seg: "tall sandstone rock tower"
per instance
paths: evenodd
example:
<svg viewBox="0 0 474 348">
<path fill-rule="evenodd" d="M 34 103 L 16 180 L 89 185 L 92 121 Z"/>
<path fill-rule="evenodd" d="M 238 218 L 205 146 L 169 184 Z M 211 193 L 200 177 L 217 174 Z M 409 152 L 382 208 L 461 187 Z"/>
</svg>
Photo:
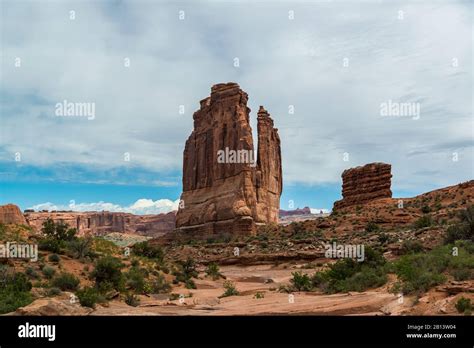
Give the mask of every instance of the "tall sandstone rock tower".
<svg viewBox="0 0 474 348">
<path fill-rule="evenodd" d="M 176 218 L 177 232 L 196 237 L 227 234 L 253 234 L 256 223 L 270 223 L 278 221 L 279 201 L 282 190 L 282 175 L 280 141 L 277 130 L 273 126 L 273 121 L 267 111 L 261 106 L 258 115 L 258 152 L 255 160 L 252 132 L 249 121 L 250 110 L 247 106 L 248 95 L 235 83 L 213 85 L 211 92 L 211 96 L 201 101 L 201 108 L 193 114 L 194 129 L 186 142 L 183 161 L 183 191 L 180 205 Z M 232 154 L 225 157 L 224 163 L 218 153 Z"/>
</svg>

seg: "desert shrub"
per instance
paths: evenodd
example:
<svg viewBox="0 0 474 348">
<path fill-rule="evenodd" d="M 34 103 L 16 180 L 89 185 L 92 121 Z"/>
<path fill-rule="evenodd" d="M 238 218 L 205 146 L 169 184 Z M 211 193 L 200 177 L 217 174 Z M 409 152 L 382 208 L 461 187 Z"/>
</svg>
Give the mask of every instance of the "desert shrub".
<svg viewBox="0 0 474 348">
<path fill-rule="evenodd" d="M 470 236 L 466 233 L 467 231 L 465 227 L 461 224 L 457 224 L 451 226 L 447 228 L 445 239 L 445 243 L 453 243 L 458 240 L 463 240 L 470 239 Z"/>
<path fill-rule="evenodd" d="M 389 241 L 389 236 L 387 234 L 383 233 L 382 233 L 378 236 L 378 240 L 380 244 L 384 244 Z"/>
<path fill-rule="evenodd" d="M 95 308 L 96 303 L 104 301 L 104 299 L 95 287 L 84 287 L 76 292 L 76 294 L 78 298 L 81 305 L 86 307 Z"/>
<path fill-rule="evenodd" d="M 352 291 L 363 291 L 367 289 L 380 286 L 386 283 L 387 279 L 388 266 L 385 259 L 381 253 L 371 248 L 367 247 L 365 250 L 364 261 L 360 262 L 349 258 L 339 260 L 335 263 L 329 266 L 329 269 L 324 271 L 315 273 L 311 279 L 313 286 L 321 290 L 326 293 L 332 293 Z"/>
<path fill-rule="evenodd" d="M 159 246 L 155 245 L 152 245 L 146 241 L 139 243 L 133 245 L 133 253 L 138 256 L 141 256 L 160 261 L 162 261 L 164 256 L 163 250 Z"/>
<path fill-rule="evenodd" d="M 379 230 L 380 228 L 375 222 L 371 221 L 367 223 L 366 228 L 365 227 L 366 232 L 374 232 Z"/>
<path fill-rule="evenodd" d="M 463 297 L 459 298 L 455 305 L 455 307 L 459 313 L 462 313 L 471 312 L 472 308 L 471 300 Z"/>
<path fill-rule="evenodd" d="M 449 227 L 446 233 L 445 242 L 448 243 L 453 243 L 457 240 L 469 240 L 474 241 L 474 204 L 459 213 L 459 223 Z"/>
<path fill-rule="evenodd" d="M 400 283 L 400 287 L 403 293 L 421 293 L 436 285 L 443 283 L 447 279 L 443 273 L 448 272 L 458 279 L 462 279 L 468 277 L 472 277 L 470 270 L 474 269 L 474 243 L 467 241 L 459 241 L 452 245 L 448 245 L 440 246 L 426 253 L 414 253 L 402 256 L 393 264 L 394 270 L 398 277 Z M 453 253 L 456 249 L 456 254 Z"/>
<path fill-rule="evenodd" d="M 226 281 L 224 282 L 224 286 L 225 292 L 220 296 L 221 298 L 224 297 L 235 296 L 239 295 L 239 293 L 235 287 L 234 283 L 233 283 L 230 281 Z"/>
<path fill-rule="evenodd" d="M 0 266 L 0 314 L 8 313 L 14 311 L 18 308 L 27 305 L 33 301 L 30 292 L 32 285 L 25 274 L 16 272 L 12 269 L 6 266 Z"/>
<path fill-rule="evenodd" d="M 73 291 L 77 289 L 79 285 L 80 282 L 78 278 L 72 274 L 64 272 L 56 276 L 52 281 L 52 286 L 56 287 L 62 290 L 63 291 Z"/>
<path fill-rule="evenodd" d="M 47 296 L 50 297 L 56 296 L 60 294 L 61 292 L 62 291 L 58 288 L 56 287 L 52 287 L 47 290 Z"/>
<path fill-rule="evenodd" d="M 401 289 L 404 294 L 412 293 L 416 292 L 421 293 L 426 291 L 433 286 L 443 283 L 446 279 L 442 272 L 446 269 L 448 262 L 446 256 L 442 257 L 439 257 L 433 253 L 428 253 L 426 254 L 411 254 L 405 255 L 395 262 L 395 270 L 399 279 L 402 283 Z"/>
<path fill-rule="evenodd" d="M 51 262 L 58 263 L 60 261 L 60 257 L 56 254 L 52 254 L 48 256 L 48 260 Z"/>
<path fill-rule="evenodd" d="M 20 292 L 4 291 L 0 291 L 0 314 L 3 314 L 15 311 L 17 308 L 25 306 L 32 302 L 32 295 L 28 292 Z"/>
<path fill-rule="evenodd" d="M 293 289 L 295 289 L 295 291 L 311 291 L 313 287 L 313 285 L 310 278 L 307 274 L 303 274 L 302 272 L 293 272 L 292 274 L 293 278 L 290 281 L 292 285 Z"/>
<path fill-rule="evenodd" d="M 191 258 L 189 258 L 184 261 L 178 261 L 179 270 L 175 270 L 172 274 L 176 277 L 174 283 L 178 283 L 181 282 L 185 283 L 186 288 L 191 289 L 195 289 L 196 287 L 194 282 L 192 278 L 197 278 L 198 274 L 196 270 L 196 266 L 195 261 Z"/>
<path fill-rule="evenodd" d="M 111 241 L 105 239 L 101 237 L 97 237 L 93 239 L 92 244 L 92 250 L 97 253 L 105 255 L 111 255 L 116 254 L 120 252 L 120 247 L 119 247 Z"/>
<path fill-rule="evenodd" d="M 171 293 L 169 297 L 170 302 L 171 301 L 174 301 L 180 298 L 180 295 L 176 293 Z"/>
<path fill-rule="evenodd" d="M 55 269 L 49 266 L 45 266 L 42 268 L 42 272 L 44 276 L 48 279 L 52 279 L 56 271 L 55 270 Z"/>
<path fill-rule="evenodd" d="M 144 293 L 146 281 L 145 278 L 146 274 L 143 269 L 141 269 L 138 267 L 132 267 L 125 275 L 126 282 L 126 286 L 131 289 L 138 293 Z"/>
<path fill-rule="evenodd" d="M 103 257 L 98 260 L 95 265 L 95 269 L 92 271 L 91 276 L 95 281 L 98 288 L 104 291 L 110 286 L 117 290 L 121 290 L 123 286 L 123 275 L 121 270 L 124 266 L 120 260 L 114 257 L 108 255 Z"/>
<path fill-rule="evenodd" d="M 424 215 L 415 221 L 414 226 L 416 229 L 426 228 L 424 227 L 430 227 L 433 223 L 433 221 L 430 215 Z"/>
<path fill-rule="evenodd" d="M 207 266 L 206 270 L 206 274 L 214 280 L 218 280 L 219 278 L 223 277 L 222 275 L 219 271 L 219 266 L 215 263 L 211 263 Z"/>
<path fill-rule="evenodd" d="M 53 239 L 60 241 L 69 241 L 74 239 L 76 234 L 76 228 L 69 228 L 69 225 L 63 222 L 62 220 L 58 222 L 54 222 L 51 218 L 49 218 L 43 222 L 42 227 L 42 233 L 46 236 Z"/>
<path fill-rule="evenodd" d="M 473 272 L 471 269 L 467 268 L 461 268 L 457 269 L 454 269 L 450 272 L 456 281 L 461 281 L 468 280 L 473 278 Z"/>
<path fill-rule="evenodd" d="M 25 270 L 25 274 L 30 277 L 34 279 L 40 278 L 39 277 L 38 271 L 37 273 L 32 267 L 31 267 L 27 267 Z"/>
<path fill-rule="evenodd" d="M 418 253 L 423 251 L 423 246 L 419 241 L 407 240 L 402 243 L 400 251 L 401 254 Z"/>
<path fill-rule="evenodd" d="M 60 253 L 61 249 L 61 245 L 60 241 L 50 237 L 46 237 L 48 238 L 42 238 L 38 243 L 38 247 L 40 250 L 53 252 L 54 253 Z"/>
<path fill-rule="evenodd" d="M 156 279 L 150 282 L 150 292 L 153 293 L 167 293 L 171 291 L 171 286 L 162 275 L 158 275 Z"/>
<path fill-rule="evenodd" d="M 185 283 L 185 288 L 190 289 L 196 289 L 196 285 L 193 279 L 191 278 L 189 278 L 185 280 L 184 285 Z"/>
<path fill-rule="evenodd" d="M 135 295 L 131 293 L 127 293 L 125 298 L 125 302 L 127 305 L 135 307 L 139 305 L 140 303 L 140 302 L 139 298 Z"/>
<path fill-rule="evenodd" d="M 90 237 L 87 237 L 83 238 L 76 238 L 67 242 L 66 247 L 74 258 L 80 259 L 90 255 L 92 250 L 93 239 Z"/>
<path fill-rule="evenodd" d="M 421 209 L 421 210 L 423 214 L 427 214 L 431 212 L 431 208 L 427 205 L 424 205 Z"/>
<path fill-rule="evenodd" d="M 264 293 L 262 292 L 257 292 L 254 296 L 255 299 L 261 299 L 265 297 Z"/>
</svg>

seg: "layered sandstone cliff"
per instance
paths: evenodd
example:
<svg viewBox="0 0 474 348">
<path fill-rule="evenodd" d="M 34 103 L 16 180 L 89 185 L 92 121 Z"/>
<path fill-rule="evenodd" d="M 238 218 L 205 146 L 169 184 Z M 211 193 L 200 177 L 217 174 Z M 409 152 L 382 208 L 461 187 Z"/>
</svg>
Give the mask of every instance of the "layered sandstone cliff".
<svg viewBox="0 0 474 348">
<path fill-rule="evenodd" d="M 335 210 L 350 206 L 364 204 L 377 199 L 384 198 L 392 198 L 391 185 L 391 165 L 383 163 L 371 163 L 366 165 L 346 170 L 342 174 L 342 182 L 343 180 L 342 193 L 343 199 L 335 202 L 333 210 Z"/>
<path fill-rule="evenodd" d="M 248 95 L 235 83 L 213 85 L 211 92 L 211 96 L 201 101 L 201 107 L 194 115 L 194 129 L 186 142 L 183 159 L 183 192 L 181 198 L 182 203 L 177 214 L 176 225 L 179 231 L 198 236 L 227 233 L 236 234 L 247 234 L 255 231 L 255 223 L 278 222 L 279 200 L 282 189 L 280 139 L 269 114 L 261 107 L 258 116 L 258 147 L 257 156 L 254 155 L 254 147 L 249 117 L 250 110 L 247 106 Z"/>
<path fill-rule="evenodd" d="M 26 225 L 27 223 L 19 207 L 13 204 L 8 204 L 0 206 L 0 223 L 5 224 L 22 224 Z"/>
<path fill-rule="evenodd" d="M 115 232 L 136 234 L 153 237 L 158 237 L 172 231 L 175 225 L 175 212 L 171 212 L 166 214 L 148 215 L 136 215 L 128 213 L 112 212 L 105 212 L 25 212 L 25 216 L 28 223 L 35 231 L 40 232 L 44 221 L 49 218 L 56 222 L 63 221 L 68 224 L 71 228 L 76 228 L 79 236 L 86 235 L 95 235 L 100 236 Z"/>
</svg>

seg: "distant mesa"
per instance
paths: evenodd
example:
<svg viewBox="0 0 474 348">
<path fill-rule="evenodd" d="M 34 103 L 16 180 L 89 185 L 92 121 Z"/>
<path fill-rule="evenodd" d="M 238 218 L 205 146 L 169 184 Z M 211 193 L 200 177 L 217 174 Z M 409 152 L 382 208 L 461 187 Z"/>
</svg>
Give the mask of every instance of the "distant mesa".
<svg viewBox="0 0 474 348">
<path fill-rule="evenodd" d="M 298 215 L 312 215 L 311 210 L 309 207 L 305 207 L 301 209 L 298 208 L 293 210 L 281 210 L 279 211 L 279 215 L 280 217 L 284 217 Z"/>
<path fill-rule="evenodd" d="M 28 223 L 36 232 L 40 232 L 44 221 L 49 218 L 56 222 L 62 221 L 68 224 L 72 228 L 76 228 L 79 236 L 88 235 L 102 236 L 115 232 L 135 234 L 152 237 L 158 237 L 174 229 L 175 221 L 175 212 L 153 215 L 136 215 L 129 213 L 101 211 L 103 212 L 85 212 L 45 211 L 37 212 L 25 211 L 24 215 Z"/>
<path fill-rule="evenodd" d="M 257 122 L 258 140 L 257 155 L 253 157 L 254 145 L 249 118 L 250 110 L 247 105 L 248 96 L 236 82 L 212 85 L 211 95 L 200 102 L 201 108 L 193 114 L 194 128 L 185 145 L 183 160 L 183 192 L 181 196 L 181 204 L 176 217 L 177 233 L 202 237 L 220 233 L 240 234 L 253 234 L 256 230 L 256 224 L 278 223 L 279 203 L 282 190 L 282 176 L 280 138 L 269 113 L 261 106 L 258 112 Z M 225 152 L 226 162 L 218 157 Z"/>
<path fill-rule="evenodd" d="M 391 183 L 392 176 L 391 171 L 391 165 L 383 163 L 371 163 L 365 165 L 345 170 L 342 174 L 342 193 L 343 199 L 335 202 L 333 210 L 334 211 L 347 207 L 357 205 L 361 205 L 377 199 L 388 198 L 392 198 Z"/>
</svg>

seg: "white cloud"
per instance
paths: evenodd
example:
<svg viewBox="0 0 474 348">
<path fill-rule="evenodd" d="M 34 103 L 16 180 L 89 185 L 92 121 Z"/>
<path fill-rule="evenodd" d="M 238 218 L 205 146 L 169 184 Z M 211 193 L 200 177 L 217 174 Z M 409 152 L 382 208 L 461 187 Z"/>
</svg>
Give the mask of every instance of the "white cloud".
<svg viewBox="0 0 474 348">
<path fill-rule="evenodd" d="M 167 213 L 178 209 L 179 199 L 175 201 L 167 199 L 161 199 L 154 201 L 151 199 L 145 199 L 143 198 L 138 200 L 129 206 L 122 206 L 117 204 L 100 201 L 101 202 L 89 203 L 78 203 L 72 202 L 68 205 L 58 205 L 48 202 L 35 205 L 28 208 L 37 211 L 46 210 L 50 211 L 55 210 L 70 210 L 79 212 L 96 211 L 123 212 L 139 215 L 156 214 Z"/>
<path fill-rule="evenodd" d="M 330 210 L 323 208 L 310 208 L 311 214 L 320 214 L 321 212 L 325 214 L 328 213 L 330 213 Z"/>
</svg>

